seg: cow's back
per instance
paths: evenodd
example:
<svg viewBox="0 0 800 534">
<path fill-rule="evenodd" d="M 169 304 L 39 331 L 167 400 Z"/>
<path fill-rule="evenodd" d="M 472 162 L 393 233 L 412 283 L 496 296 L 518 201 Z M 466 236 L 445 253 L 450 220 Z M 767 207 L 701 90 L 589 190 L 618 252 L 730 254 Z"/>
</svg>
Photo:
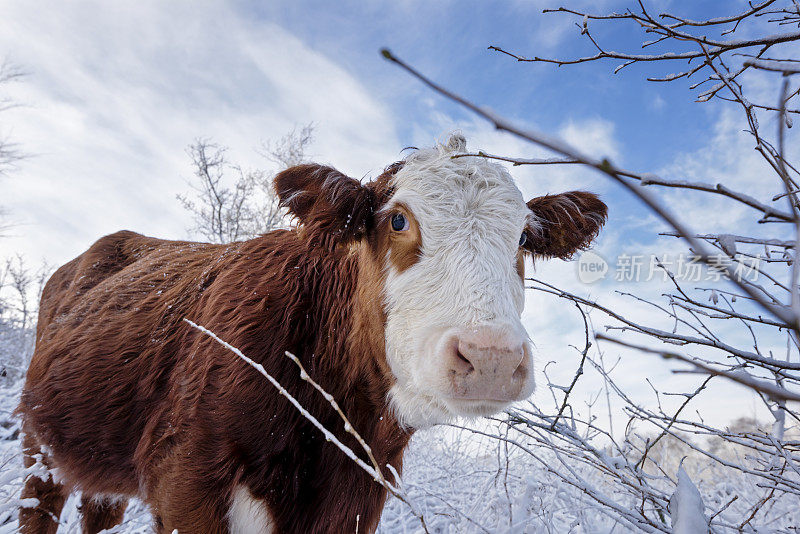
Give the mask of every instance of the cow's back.
<svg viewBox="0 0 800 534">
<path fill-rule="evenodd" d="M 160 240 L 152 239 L 130 231 L 120 231 L 102 238 L 97 241 L 85 252 L 55 271 L 44 287 L 41 298 L 37 328 L 37 338 L 57 314 L 66 313 L 76 302 L 76 298 L 90 289 L 106 278 L 116 273 L 135 261 L 137 254 L 133 249 L 138 242 L 141 246 L 149 242 L 154 248 Z"/>
<path fill-rule="evenodd" d="M 214 267 L 224 255 L 225 246 L 159 240 L 124 231 L 101 238 L 83 254 L 57 270 L 46 285 L 41 300 L 36 346 L 27 375 L 19 410 L 23 417 L 25 430 L 50 449 L 54 461 L 73 482 L 92 492 L 131 494 L 138 490 L 134 457 L 136 449 L 154 411 L 159 409 L 164 399 L 176 356 L 168 347 L 179 342 L 174 337 L 177 325 L 213 277 Z"/>
</svg>

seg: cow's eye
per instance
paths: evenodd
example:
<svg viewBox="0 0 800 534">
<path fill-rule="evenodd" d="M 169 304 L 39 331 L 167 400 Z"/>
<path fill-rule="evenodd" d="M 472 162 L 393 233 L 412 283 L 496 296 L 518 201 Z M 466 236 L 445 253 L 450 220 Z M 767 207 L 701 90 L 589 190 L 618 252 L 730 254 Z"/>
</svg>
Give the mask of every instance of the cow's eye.
<svg viewBox="0 0 800 534">
<path fill-rule="evenodd" d="M 524 246 L 527 241 L 527 236 L 525 232 L 523 232 L 520 237 L 519 241 L 519 245 L 520 247 Z"/>
<path fill-rule="evenodd" d="M 405 231 L 409 229 L 409 222 L 403 214 L 399 213 L 396 213 L 392 216 L 391 221 L 392 229 L 396 231 Z"/>
</svg>

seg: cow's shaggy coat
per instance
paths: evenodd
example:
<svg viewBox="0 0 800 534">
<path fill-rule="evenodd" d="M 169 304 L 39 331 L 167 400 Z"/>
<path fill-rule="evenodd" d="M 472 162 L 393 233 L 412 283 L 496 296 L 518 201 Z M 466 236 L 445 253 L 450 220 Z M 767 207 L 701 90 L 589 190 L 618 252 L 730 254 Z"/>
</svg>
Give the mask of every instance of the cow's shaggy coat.
<svg viewBox="0 0 800 534">
<path fill-rule="evenodd" d="M 283 352 L 296 353 L 310 374 L 334 396 L 359 433 L 368 442 L 379 464 L 401 470 L 402 454 L 415 427 L 436 422 L 448 408 L 403 382 L 403 353 L 388 348 L 387 313 L 402 304 L 403 279 L 419 263 L 432 260 L 426 246 L 437 230 L 425 217 L 419 196 L 403 193 L 403 163 L 399 163 L 365 186 L 329 167 L 302 165 L 278 174 L 274 185 L 283 205 L 299 220 L 299 227 L 228 245 L 165 241 L 125 231 L 107 236 L 53 274 L 42 295 L 36 347 L 21 400 L 26 463 L 39 459 L 54 469 L 51 480 L 29 479 L 22 496 L 39 498 L 39 507 L 21 510 L 21 530 L 26 533 L 53 532 L 66 496 L 75 489 L 83 491 L 82 509 L 85 532 L 96 532 L 120 522 L 127 497 L 138 496 L 150 505 L 157 532 L 271 532 L 294 533 L 349 532 L 375 530 L 387 493 L 331 444 L 257 373 L 225 349 L 184 322 L 183 317 L 203 325 L 259 363 L 345 444 L 360 450 L 327 402 L 305 382 Z M 525 204 L 511 206 L 521 218 L 502 233 L 482 230 L 509 254 L 509 266 L 490 276 L 515 276 L 521 294 L 521 253 L 515 250 L 520 230 L 526 234 L 524 249 L 537 255 L 565 257 L 588 244 L 605 219 L 605 206 L 588 192 L 533 199 L 533 213 L 522 213 Z M 455 179 L 491 182 L 492 178 L 473 174 L 489 164 L 480 159 Z M 407 232 L 393 232 L 390 220 L 398 212 L 409 220 Z M 490 218 L 492 211 L 475 204 L 470 206 Z M 491 313 L 518 313 L 511 305 Z M 389 299 L 387 287 L 402 287 Z M 449 154 L 441 147 L 430 158 Z"/>
</svg>

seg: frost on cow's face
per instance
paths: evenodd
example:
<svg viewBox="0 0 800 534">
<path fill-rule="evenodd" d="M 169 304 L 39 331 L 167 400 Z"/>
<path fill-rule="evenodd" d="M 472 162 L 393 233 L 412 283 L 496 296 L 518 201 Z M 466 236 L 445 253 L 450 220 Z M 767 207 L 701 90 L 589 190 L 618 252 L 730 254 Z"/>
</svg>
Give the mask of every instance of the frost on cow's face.
<svg viewBox="0 0 800 534">
<path fill-rule="evenodd" d="M 385 327 L 386 360 L 394 378 L 388 400 L 402 424 L 419 428 L 446 421 L 457 416 L 481 416 L 498 412 L 512 402 L 528 397 L 534 389 L 533 364 L 530 341 L 520 319 L 524 304 L 524 255 L 565 258 L 589 244 L 605 221 L 606 206 L 592 193 L 574 192 L 538 197 L 526 203 L 509 173 L 499 164 L 477 157 L 450 157 L 466 150 L 464 138 L 454 134 L 447 144 L 413 152 L 386 179 L 363 185 L 328 168 L 317 168 L 308 184 L 276 178 L 276 188 L 283 204 L 302 220 L 301 230 L 311 239 L 370 243 L 371 259 L 380 266 Z M 310 182 L 318 185 L 313 195 Z"/>
</svg>

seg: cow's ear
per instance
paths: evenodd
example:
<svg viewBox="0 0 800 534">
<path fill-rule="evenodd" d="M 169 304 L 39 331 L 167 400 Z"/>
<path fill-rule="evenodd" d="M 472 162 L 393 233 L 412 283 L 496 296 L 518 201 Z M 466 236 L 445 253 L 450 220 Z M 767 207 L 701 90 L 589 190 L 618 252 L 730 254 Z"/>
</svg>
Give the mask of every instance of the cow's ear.
<svg viewBox="0 0 800 534">
<path fill-rule="evenodd" d="M 536 256 L 569 259 L 575 252 L 587 248 L 599 232 L 607 217 L 607 207 L 595 194 L 581 191 L 574 191 L 553 195 L 546 195 L 532 199 L 527 204 L 532 213 L 532 217 L 526 229 L 526 242 L 524 247 Z"/>
<path fill-rule="evenodd" d="M 281 206 L 287 209 L 298 220 L 302 235 L 317 244 L 335 244 L 348 242 L 363 237 L 371 224 L 373 212 L 373 192 L 356 180 L 348 177 L 333 168 L 316 164 L 305 164 L 289 168 L 276 175 L 273 182 Z"/>
</svg>

